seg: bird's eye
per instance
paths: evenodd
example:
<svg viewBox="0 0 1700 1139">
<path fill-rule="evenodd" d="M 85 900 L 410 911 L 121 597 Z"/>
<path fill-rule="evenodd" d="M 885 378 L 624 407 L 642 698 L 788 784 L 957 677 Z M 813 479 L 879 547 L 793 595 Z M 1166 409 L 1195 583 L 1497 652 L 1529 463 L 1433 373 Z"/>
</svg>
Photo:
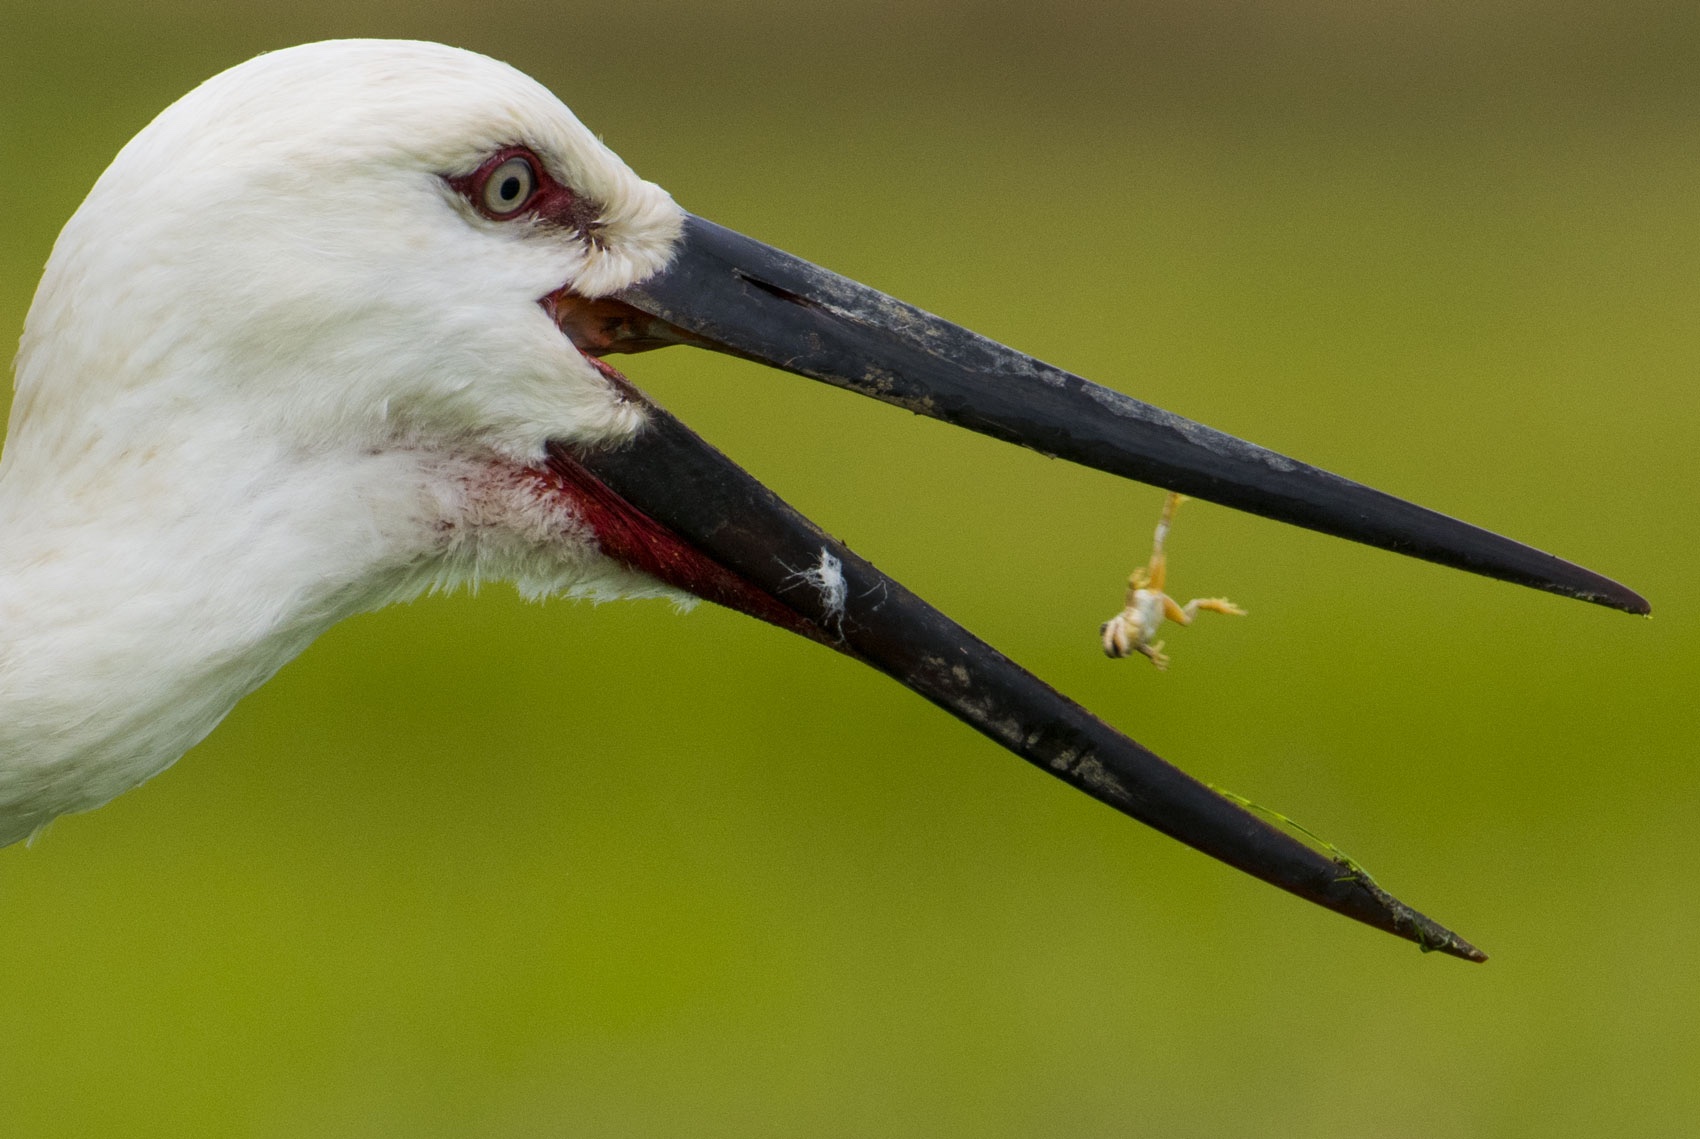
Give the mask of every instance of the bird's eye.
<svg viewBox="0 0 1700 1139">
<path fill-rule="evenodd" d="M 490 172 L 484 183 L 480 196 L 484 208 L 492 217 L 503 218 L 513 216 L 528 204 L 536 191 L 538 180 L 535 170 L 527 158 L 516 156 L 503 162 Z"/>
</svg>

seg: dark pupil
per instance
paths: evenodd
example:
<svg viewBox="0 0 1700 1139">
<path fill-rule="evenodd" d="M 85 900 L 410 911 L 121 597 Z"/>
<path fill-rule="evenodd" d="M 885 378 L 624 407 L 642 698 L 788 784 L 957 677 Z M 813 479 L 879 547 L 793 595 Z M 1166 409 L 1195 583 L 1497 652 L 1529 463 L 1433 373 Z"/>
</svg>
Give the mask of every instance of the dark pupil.
<svg viewBox="0 0 1700 1139">
<path fill-rule="evenodd" d="M 511 175 L 502 181 L 499 188 L 500 199 L 505 202 L 512 202 L 520 195 L 522 182 L 516 175 Z"/>
</svg>

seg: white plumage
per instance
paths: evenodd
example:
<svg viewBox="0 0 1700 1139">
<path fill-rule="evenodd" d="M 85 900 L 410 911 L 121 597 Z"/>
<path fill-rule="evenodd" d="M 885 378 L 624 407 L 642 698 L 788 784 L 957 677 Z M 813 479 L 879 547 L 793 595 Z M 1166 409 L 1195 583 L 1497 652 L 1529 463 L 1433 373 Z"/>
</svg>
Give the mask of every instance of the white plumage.
<svg viewBox="0 0 1700 1139">
<path fill-rule="evenodd" d="M 643 413 L 618 397 L 537 303 L 561 285 L 593 298 L 630 284 L 666 263 L 683 216 L 664 191 L 636 176 L 543 87 L 509 67 L 471 53 L 425 43 L 350 41 L 309 45 L 260 57 L 212 79 L 165 111 L 118 154 L 58 239 L 28 317 L 16 366 L 16 393 L 0 478 L 0 845 L 23 838 L 59 814 L 94 807 L 162 770 L 211 730 L 235 703 L 340 618 L 436 587 L 480 579 L 514 579 L 525 592 L 610 596 L 675 593 L 600 556 L 563 505 L 540 498 L 514 473 L 540 460 L 545 440 L 592 441 L 630 433 Z M 452 191 L 443 176 L 470 172 L 497 146 L 528 145 L 556 177 L 602 204 L 596 243 L 550 227 L 491 223 Z"/>
</svg>

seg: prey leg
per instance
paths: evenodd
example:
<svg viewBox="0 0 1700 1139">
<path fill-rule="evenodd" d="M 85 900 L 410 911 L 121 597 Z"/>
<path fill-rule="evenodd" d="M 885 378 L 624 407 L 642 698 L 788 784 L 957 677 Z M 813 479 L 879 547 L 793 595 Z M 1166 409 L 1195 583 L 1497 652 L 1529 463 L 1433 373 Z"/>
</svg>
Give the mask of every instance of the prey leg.
<svg viewBox="0 0 1700 1139">
<path fill-rule="evenodd" d="M 1231 615 L 1247 615 L 1247 611 L 1224 597 L 1194 599 L 1182 606 L 1175 603 L 1173 599 L 1165 596 L 1165 611 L 1168 618 L 1184 626 L 1190 625 L 1200 611 L 1208 611 Z"/>
<path fill-rule="evenodd" d="M 1166 500 L 1154 534 L 1152 554 L 1146 566 L 1133 571 L 1128 580 L 1124 609 L 1100 627 L 1101 643 L 1105 654 L 1117 660 L 1137 651 L 1148 658 L 1160 670 L 1166 669 L 1170 659 L 1162 652 L 1163 642 L 1155 640 L 1157 630 L 1166 618 L 1184 626 L 1190 625 L 1201 610 L 1243 616 L 1245 611 L 1225 598 L 1197 598 L 1182 606 L 1165 592 L 1167 562 L 1166 541 L 1175 514 L 1184 496 L 1171 492 Z"/>
</svg>

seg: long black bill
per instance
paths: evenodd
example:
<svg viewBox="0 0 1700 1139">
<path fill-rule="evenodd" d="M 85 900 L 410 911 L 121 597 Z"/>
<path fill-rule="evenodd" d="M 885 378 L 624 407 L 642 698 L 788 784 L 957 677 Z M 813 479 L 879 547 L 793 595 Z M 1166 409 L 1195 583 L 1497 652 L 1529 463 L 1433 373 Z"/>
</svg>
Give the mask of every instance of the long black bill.
<svg viewBox="0 0 1700 1139">
<path fill-rule="evenodd" d="M 729 353 L 860 393 L 1059 458 L 1275 519 L 1445 565 L 1639 614 L 1650 612 L 1645 599 L 1617 582 L 1538 550 L 1264 449 L 1082 379 L 836 274 L 695 216 L 687 216 L 683 238 L 671 266 L 616 297 L 652 320 L 609 323 L 602 331 L 600 351 L 627 351 L 684 342 Z"/>
<path fill-rule="evenodd" d="M 1230 865 L 1334 911 L 1436 950 L 1478 962 L 1486 956 L 1455 934 L 1388 895 L 1353 864 L 1324 855 L 1275 829 L 1106 725 L 991 648 L 826 534 L 670 415 L 634 391 L 629 396 L 648 405 L 648 421 L 635 437 L 614 449 L 583 451 L 554 447 L 549 473 L 597 533 L 605 553 L 688 591 L 819 640 L 884 672 L 1041 769 L 1138 820 Z"/>
</svg>

